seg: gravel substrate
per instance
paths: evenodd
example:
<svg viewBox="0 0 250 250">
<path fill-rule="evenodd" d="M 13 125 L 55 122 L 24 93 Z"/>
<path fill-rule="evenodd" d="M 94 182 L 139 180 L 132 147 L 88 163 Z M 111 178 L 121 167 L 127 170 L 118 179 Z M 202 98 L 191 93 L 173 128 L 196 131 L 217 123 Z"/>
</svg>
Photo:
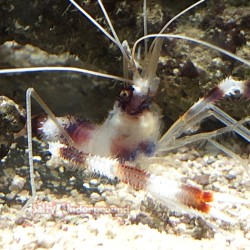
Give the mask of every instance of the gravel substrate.
<svg viewBox="0 0 250 250">
<path fill-rule="evenodd" d="M 229 224 L 209 217 L 205 219 L 197 218 L 191 218 L 187 215 L 178 214 L 154 202 L 152 198 L 143 191 L 136 191 L 122 183 L 112 183 L 102 177 L 90 175 L 83 172 L 66 171 L 62 166 L 56 167 L 44 165 L 40 157 L 36 156 L 36 179 L 38 190 L 38 201 L 27 209 L 25 217 L 16 222 L 14 221 L 22 206 L 16 201 L 23 201 L 28 198 L 28 176 L 22 176 L 25 172 L 23 166 L 20 170 L 11 168 L 8 159 L 5 159 L 5 168 L 1 169 L 2 174 L 1 185 L 5 185 L 5 192 L 1 192 L 0 239 L 0 249 L 79 249 L 83 247 L 90 247 L 91 249 L 116 247 L 120 249 L 139 249 L 143 248 L 150 249 L 179 249 L 183 247 L 197 249 L 250 249 L 250 209 L 246 205 L 225 203 L 215 204 L 219 209 L 235 219 L 235 224 Z M 249 180 L 244 170 L 236 161 L 215 152 L 209 154 L 191 149 L 185 148 L 175 154 L 170 154 L 166 157 L 161 159 L 155 159 L 148 169 L 156 174 L 179 180 L 185 183 L 195 183 L 206 189 L 229 194 L 247 199 L 250 199 Z M 48 176 L 51 180 L 42 180 L 44 168 L 48 170 Z M 93 205 L 97 209 L 93 213 Z M 11 149 L 16 154 L 16 148 Z"/>
</svg>

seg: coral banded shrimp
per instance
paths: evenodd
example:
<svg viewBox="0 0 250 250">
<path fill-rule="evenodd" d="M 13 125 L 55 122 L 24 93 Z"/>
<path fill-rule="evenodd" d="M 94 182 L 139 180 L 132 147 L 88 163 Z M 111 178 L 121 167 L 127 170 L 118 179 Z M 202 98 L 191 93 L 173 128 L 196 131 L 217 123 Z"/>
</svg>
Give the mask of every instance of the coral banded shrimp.
<svg viewBox="0 0 250 250">
<path fill-rule="evenodd" d="M 212 217 L 230 222 L 234 221 L 230 217 L 221 212 L 211 205 L 213 201 L 226 201 L 234 203 L 250 203 L 246 200 L 225 194 L 205 191 L 191 184 L 181 183 L 153 174 L 146 170 L 139 168 L 140 164 L 145 163 L 153 157 L 161 156 L 170 151 L 198 141 L 207 141 L 225 153 L 230 155 L 242 165 L 248 174 L 248 165 L 244 160 L 214 139 L 219 135 L 232 131 L 238 134 L 248 142 L 250 141 L 250 131 L 245 125 L 248 121 L 248 117 L 237 121 L 215 105 L 217 101 L 229 97 L 241 96 L 248 100 L 250 96 L 250 82 L 246 80 L 236 80 L 230 77 L 223 80 L 196 103 L 165 132 L 161 131 L 162 124 L 160 110 L 153 104 L 154 98 L 159 86 L 159 80 L 156 74 L 157 65 L 159 60 L 163 38 L 189 40 L 219 51 L 249 66 L 249 62 L 213 45 L 183 35 L 163 34 L 166 28 L 179 16 L 204 1 L 200 1 L 175 17 L 168 22 L 159 34 L 149 35 L 145 31 L 145 36 L 134 43 L 134 46 L 131 51 L 127 42 L 121 43 L 110 21 L 102 2 L 98 1 L 110 30 L 111 34 L 104 29 L 79 6 L 76 2 L 71 0 L 70 2 L 95 25 L 113 42 L 119 47 L 123 56 L 124 64 L 124 77 L 115 77 L 107 74 L 69 67 L 48 67 L 6 70 L 1 70 L 1 74 L 40 71 L 72 71 L 120 80 L 126 82 L 106 120 L 100 125 L 95 125 L 70 116 L 59 118 L 55 117 L 48 107 L 31 88 L 27 91 L 27 121 L 29 152 L 29 158 L 31 170 L 31 182 L 34 200 L 36 194 L 34 182 L 31 129 L 31 115 L 30 96 L 34 97 L 39 104 L 44 108 L 50 119 L 39 117 L 33 120 L 38 133 L 50 144 L 50 151 L 52 155 L 52 160 L 56 159 L 62 164 L 72 166 L 77 169 L 87 168 L 96 173 L 106 176 L 111 179 L 117 179 L 128 184 L 137 190 L 145 190 L 159 203 L 172 209 L 186 213 L 192 216 L 202 216 L 207 213 Z M 192 129 L 204 119 L 211 116 L 215 117 L 226 126 L 211 132 L 196 134 L 196 129 Z M 155 38 L 151 44 L 145 42 L 145 53 L 143 62 L 137 60 L 135 56 L 137 43 L 142 40 L 147 41 L 148 38 Z M 30 200 L 26 205 L 27 206 L 34 201 Z"/>
</svg>

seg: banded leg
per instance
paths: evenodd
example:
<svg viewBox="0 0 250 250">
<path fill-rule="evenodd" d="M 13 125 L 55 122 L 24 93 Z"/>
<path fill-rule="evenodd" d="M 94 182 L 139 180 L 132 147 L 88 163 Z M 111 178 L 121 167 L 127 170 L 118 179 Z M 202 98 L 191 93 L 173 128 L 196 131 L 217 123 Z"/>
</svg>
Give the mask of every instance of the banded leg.
<svg viewBox="0 0 250 250">
<path fill-rule="evenodd" d="M 171 141 L 171 138 L 178 138 L 182 134 L 189 128 L 201 121 L 203 119 L 213 114 L 203 112 L 213 109 L 215 115 L 218 114 L 218 119 L 222 122 L 227 124 L 224 125 L 229 125 L 228 122 L 235 123 L 236 121 L 231 117 L 214 105 L 213 104 L 218 101 L 226 97 L 230 96 L 243 95 L 246 99 L 250 98 L 250 82 L 246 81 L 236 81 L 231 78 L 228 78 L 223 81 L 216 87 L 211 90 L 205 97 L 201 99 L 192 106 L 184 115 L 180 117 L 162 137 L 159 142 L 159 143 Z M 250 132 L 245 130 L 244 128 L 240 128 L 248 134 L 250 138 Z"/>
<path fill-rule="evenodd" d="M 27 128 L 28 148 L 28 154 L 30 173 L 31 192 L 31 196 L 30 198 L 26 203 L 18 214 L 16 219 L 19 219 L 24 213 L 26 209 L 30 205 L 35 201 L 36 197 L 35 177 L 34 172 L 33 158 L 32 137 L 32 126 L 31 122 L 32 118 L 31 111 L 31 97 L 38 102 L 38 103 L 56 125 L 69 144 L 77 148 L 77 146 L 65 130 L 63 126 L 57 121 L 57 119 L 53 113 L 46 104 L 35 91 L 33 88 L 29 88 L 26 93 L 26 105 L 27 119 L 26 123 Z"/>
<path fill-rule="evenodd" d="M 249 174 L 249 171 L 247 166 L 242 159 L 232 152 L 227 149 L 223 146 L 211 139 L 217 135 L 230 131 L 234 131 L 245 139 L 250 143 L 250 132 L 244 125 L 248 120 L 237 121 L 228 115 L 223 111 L 214 105 L 213 103 L 227 96 L 238 95 L 242 95 L 248 99 L 250 96 L 250 83 L 246 81 L 236 81 L 230 78 L 229 78 L 219 84 L 219 86 L 211 90 L 207 95 L 207 96 L 200 100 L 196 103 L 181 117 L 177 120 L 167 132 L 163 135 L 158 144 L 158 148 L 156 154 L 162 152 L 177 148 L 185 145 L 192 142 L 205 139 L 209 141 L 227 154 L 231 155 L 242 164 Z M 187 136 L 182 138 L 178 138 L 190 128 L 198 123 L 203 119 L 208 117 L 213 116 L 220 121 L 226 125 L 226 129 L 218 130 L 218 132 L 203 133 L 195 135 Z"/>
<path fill-rule="evenodd" d="M 247 117 L 243 119 L 225 127 L 209 132 L 206 132 L 197 134 L 187 135 L 176 139 L 170 143 L 166 142 L 167 143 L 162 143 L 160 147 L 158 147 L 157 152 L 158 153 L 162 153 L 170 151 L 187 145 L 201 140 L 208 140 L 226 133 L 231 132 L 236 130 L 234 129 L 241 126 L 245 123 L 250 122 L 250 117 Z M 249 142 L 250 142 L 248 138 L 247 138 Z"/>
<path fill-rule="evenodd" d="M 231 223 L 234 222 L 230 217 L 213 207 L 213 201 L 225 201 L 235 203 L 239 203 L 250 204 L 250 202 L 242 199 L 218 193 L 214 193 L 209 191 L 204 191 L 188 184 L 182 184 L 164 177 L 155 175 L 131 165 L 121 163 L 116 159 L 85 154 L 63 144 L 57 143 L 50 143 L 50 150 L 54 158 L 61 160 L 64 165 L 72 165 L 77 169 L 87 169 L 93 172 L 107 177 L 110 179 L 118 178 L 122 182 L 126 183 L 136 190 L 143 190 L 149 193 L 155 201 L 178 212 L 184 212 L 192 216 L 199 216 L 203 217 L 205 213 L 212 217 L 220 219 Z"/>
<path fill-rule="evenodd" d="M 236 123 L 226 127 L 210 132 L 202 133 L 198 134 L 190 135 L 176 139 L 173 144 L 163 146 L 162 148 L 158 148 L 157 152 L 158 154 L 162 154 L 167 152 L 187 145 L 198 141 L 207 141 L 209 142 L 218 148 L 229 156 L 232 157 L 238 161 L 244 168 L 249 177 L 250 177 L 250 171 L 248 165 L 241 157 L 224 146 L 216 141 L 214 138 L 224 133 L 226 133 L 234 130 L 235 127 L 240 126 L 245 122 L 250 120 L 250 117 L 246 117 L 248 118 L 243 119 Z"/>
</svg>

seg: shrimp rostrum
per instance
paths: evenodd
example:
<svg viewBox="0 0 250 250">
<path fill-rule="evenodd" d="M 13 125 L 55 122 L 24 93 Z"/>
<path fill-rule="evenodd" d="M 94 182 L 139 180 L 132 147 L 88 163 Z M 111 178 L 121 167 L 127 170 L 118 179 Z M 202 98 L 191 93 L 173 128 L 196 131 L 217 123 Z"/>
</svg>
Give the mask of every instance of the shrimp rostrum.
<svg viewBox="0 0 250 250">
<path fill-rule="evenodd" d="M 213 45 L 186 36 L 169 34 L 164 33 L 170 24 L 178 17 L 204 1 L 200 1 L 186 9 L 168 22 L 158 34 L 148 35 L 145 31 L 145 36 L 138 40 L 131 49 L 126 41 L 120 42 L 101 0 L 97 1 L 109 26 L 106 30 L 80 6 L 74 0 L 69 1 L 83 15 L 87 18 L 114 43 L 118 46 L 123 56 L 124 72 L 124 77 L 116 77 L 83 69 L 62 67 L 33 68 L 6 70 L 1 70 L 1 73 L 13 73 L 35 71 L 71 71 L 111 78 L 124 81 L 124 85 L 117 98 L 112 109 L 103 123 L 97 125 L 73 116 L 55 117 L 48 107 L 31 87 L 27 92 L 27 126 L 29 145 L 29 160 L 31 171 L 31 182 L 34 199 L 36 195 L 33 172 L 31 127 L 35 128 L 34 132 L 48 142 L 52 161 L 77 169 L 87 169 L 93 172 L 107 177 L 112 180 L 117 178 L 122 182 L 126 183 L 136 190 L 144 190 L 157 202 L 176 211 L 187 213 L 191 216 L 203 216 L 207 214 L 212 217 L 233 223 L 233 219 L 212 205 L 214 201 L 250 204 L 249 201 L 230 195 L 203 190 L 199 187 L 151 173 L 142 165 L 157 157 L 162 157 L 169 152 L 196 142 L 208 142 L 236 160 L 245 170 L 246 174 L 250 175 L 248 164 L 245 160 L 218 141 L 216 137 L 232 131 L 250 143 L 250 132 L 247 126 L 250 118 L 245 118 L 238 121 L 233 118 L 216 105 L 222 99 L 237 97 L 250 98 L 250 80 L 237 80 L 230 77 L 225 79 L 213 88 L 178 119 L 167 131 L 163 131 L 162 115 L 159 108 L 154 103 L 155 96 L 159 86 L 160 81 L 156 73 L 158 63 L 164 39 L 180 39 L 200 44 L 216 50 L 249 66 L 250 62 L 238 57 L 231 53 Z M 207 117 L 212 117 L 222 123 L 224 127 L 209 132 L 197 133 L 196 127 Z M 48 116 L 41 116 L 31 117 L 30 100 L 32 96 L 44 109 Z M 135 55 L 141 41 L 145 41 L 143 59 L 139 60 Z M 27 203 L 25 208 L 34 200 Z"/>
</svg>

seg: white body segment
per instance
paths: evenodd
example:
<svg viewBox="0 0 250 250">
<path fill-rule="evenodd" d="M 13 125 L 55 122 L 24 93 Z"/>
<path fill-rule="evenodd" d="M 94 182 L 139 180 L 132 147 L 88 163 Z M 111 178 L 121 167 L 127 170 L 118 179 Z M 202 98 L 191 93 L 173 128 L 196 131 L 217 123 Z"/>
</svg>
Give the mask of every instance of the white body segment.
<svg viewBox="0 0 250 250">
<path fill-rule="evenodd" d="M 229 96 L 240 95 L 244 94 L 245 89 L 246 91 L 245 85 L 245 81 L 239 81 L 235 80 L 231 77 L 222 81 L 219 86 L 220 86 L 220 88 L 224 93 L 225 96 Z"/>
<path fill-rule="evenodd" d="M 112 150 L 113 144 L 119 141 L 123 146 L 127 147 L 134 146 L 134 147 L 143 141 L 151 141 L 156 142 L 160 135 L 159 125 L 160 125 L 159 115 L 151 112 L 146 112 L 141 115 L 137 117 L 130 117 L 123 113 L 119 109 L 115 107 L 113 111 L 109 115 L 105 122 L 93 133 L 93 137 L 90 143 L 88 152 L 92 154 L 96 154 L 102 156 L 108 157 L 112 156 Z M 103 144 L 105 146 L 99 146 Z"/>
<path fill-rule="evenodd" d="M 139 144 L 143 142 L 151 142 L 156 144 L 160 136 L 161 128 L 160 130 L 161 125 L 160 114 L 156 112 L 146 111 L 139 115 L 134 117 L 132 117 L 123 112 L 119 108 L 115 106 L 103 124 L 95 126 L 95 128 L 89 134 L 87 139 L 79 140 L 78 147 L 82 152 L 93 155 L 98 155 L 104 157 L 113 157 L 117 148 L 117 155 L 118 151 L 127 150 L 131 151 L 136 150 Z M 48 141 L 58 141 L 62 136 L 59 128 L 49 117 L 46 121 L 41 123 L 39 130 L 42 134 L 42 137 Z M 58 121 L 66 130 L 77 121 L 72 117 L 59 117 Z M 77 136 L 80 137 L 79 133 L 83 130 L 86 130 L 84 126 L 77 131 Z M 82 137 L 87 136 L 85 133 Z"/>
</svg>

